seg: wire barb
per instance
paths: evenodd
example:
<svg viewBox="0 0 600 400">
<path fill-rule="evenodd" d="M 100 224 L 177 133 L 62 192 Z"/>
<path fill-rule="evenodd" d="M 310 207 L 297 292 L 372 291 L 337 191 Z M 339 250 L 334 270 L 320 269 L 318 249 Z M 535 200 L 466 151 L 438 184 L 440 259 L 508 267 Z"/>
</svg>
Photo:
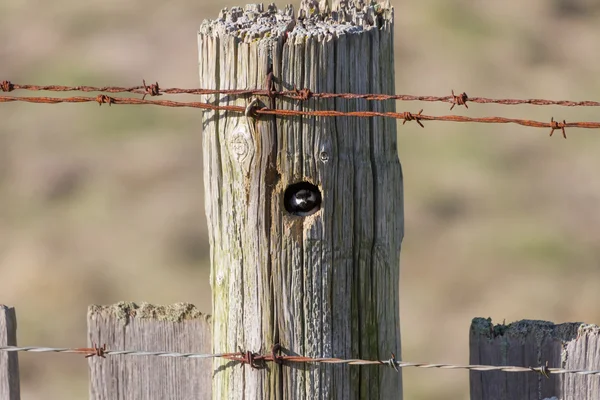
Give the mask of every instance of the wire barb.
<svg viewBox="0 0 600 400">
<path fill-rule="evenodd" d="M 162 95 L 160 92 L 160 90 L 158 82 L 153 83 L 155 84 L 146 85 L 146 81 L 144 79 L 143 81 L 143 85 L 145 92 L 142 98 L 143 101 L 147 95 L 154 96 L 158 96 Z"/>
<path fill-rule="evenodd" d="M 296 99 L 300 101 L 305 101 L 310 99 L 312 95 L 312 92 L 307 88 L 302 89 L 300 90 L 295 86 L 294 85 L 293 95 L 294 93 Z"/>
<path fill-rule="evenodd" d="M 115 103 L 115 99 L 109 96 L 103 94 L 99 94 L 96 98 L 96 103 L 97 101 L 100 106 L 105 103 L 106 103 L 110 106 Z"/>
<path fill-rule="evenodd" d="M 239 360 L 241 364 L 240 365 L 242 368 L 245 364 L 249 365 L 253 369 L 257 369 L 261 367 L 261 366 L 257 364 L 259 356 L 259 355 L 260 354 L 249 351 L 245 351 L 244 353 L 240 347 L 240 354 L 241 358 Z"/>
<path fill-rule="evenodd" d="M 244 365 L 249 365 L 253 369 L 259 369 L 264 367 L 264 361 L 267 361 L 265 356 L 263 356 L 258 353 L 253 352 L 249 350 L 245 351 L 239 348 L 239 352 L 231 354 L 226 354 L 222 356 L 223 358 L 238 362 L 240 363 L 240 367 L 242 367 L 242 369 Z"/>
<path fill-rule="evenodd" d="M 547 361 L 544 363 L 546 364 L 536 368 L 530 367 L 529 367 L 531 371 L 536 372 L 549 379 L 550 378 L 550 374 L 551 372 L 548 366 L 548 361 Z"/>
<path fill-rule="evenodd" d="M 79 349 L 88 353 L 85 357 L 85 358 L 96 357 L 107 358 L 105 357 L 106 349 L 106 344 L 102 344 L 104 345 L 102 347 L 98 347 L 96 343 L 93 343 L 93 348 L 89 348 Z"/>
<path fill-rule="evenodd" d="M 397 372 L 401 371 L 399 370 L 395 355 L 394 353 L 391 353 L 391 358 L 385 361 L 381 361 L 381 363 L 387 365 L 392 368 Z"/>
<path fill-rule="evenodd" d="M 408 121 L 415 121 L 423 128 L 425 127 L 424 126 L 421 121 L 421 117 L 423 110 L 422 108 L 417 114 L 409 113 L 411 112 L 406 112 L 402 113 L 403 125 Z"/>
<path fill-rule="evenodd" d="M 567 124 L 565 120 L 561 121 L 563 122 L 555 121 L 552 116 L 551 121 L 551 131 L 549 135 L 550 137 L 553 135 L 554 131 L 559 129 L 563 132 L 562 133 L 564 139 L 568 139 L 567 138 L 565 130 L 566 124 Z"/>
<path fill-rule="evenodd" d="M 5 81 L 0 82 L 0 88 L 1 88 L 3 92 L 10 92 L 14 89 L 14 85 L 9 81 L 7 80 L 3 80 Z"/>
<path fill-rule="evenodd" d="M 454 90 L 452 90 L 452 105 L 450 108 L 451 111 L 453 109 L 455 105 L 460 105 L 458 106 L 464 105 L 468 110 L 468 106 L 466 103 L 469 99 L 466 93 L 464 91 L 463 93 L 459 95 L 455 95 Z"/>
</svg>

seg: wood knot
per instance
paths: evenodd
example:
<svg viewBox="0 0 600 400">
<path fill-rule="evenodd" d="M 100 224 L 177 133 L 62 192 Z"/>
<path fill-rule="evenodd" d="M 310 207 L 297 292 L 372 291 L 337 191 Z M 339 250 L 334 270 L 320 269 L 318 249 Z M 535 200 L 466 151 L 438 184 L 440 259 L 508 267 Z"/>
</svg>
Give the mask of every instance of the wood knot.
<svg viewBox="0 0 600 400">
<path fill-rule="evenodd" d="M 230 155 L 236 162 L 244 167 L 246 163 L 250 160 L 253 154 L 254 150 L 253 138 L 246 123 L 241 125 L 232 132 L 227 140 L 227 145 Z"/>
</svg>

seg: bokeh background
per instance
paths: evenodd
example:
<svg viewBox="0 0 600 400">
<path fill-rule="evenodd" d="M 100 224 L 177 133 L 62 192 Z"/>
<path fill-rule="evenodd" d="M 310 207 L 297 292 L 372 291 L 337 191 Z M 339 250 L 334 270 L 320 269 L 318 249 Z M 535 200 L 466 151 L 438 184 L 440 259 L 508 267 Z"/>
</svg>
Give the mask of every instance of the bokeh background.
<svg viewBox="0 0 600 400">
<path fill-rule="evenodd" d="M 49 105 L 0 103 L 0 301 L 17 308 L 19 345 L 78 347 L 86 343 L 86 306 L 128 300 L 158 303 L 191 302 L 210 312 L 208 244 L 203 197 L 201 112 L 194 109 L 166 109 L 148 106 L 98 106 L 94 103 Z M 405 176 L 406 236 L 401 257 L 401 312 L 404 360 L 459 363 L 468 363 L 468 331 L 471 318 L 479 316 L 509 321 L 525 318 L 600 323 L 600 132 L 568 129 L 568 141 L 545 130 L 508 125 L 500 126 L 430 122 L 422 129 L 412 122 L 399 128 L 399 152 Z M 507 0 L 500 2 L 473 0 L 393 1 L 396 12 L 395 50 L 397 94 L 448 95 L 451 89 L 473 96 L 600 100 L 600 4 L 594 0 Z M 244 4 L 230 1 L 186 0 L 171 3 L 152 0 L 5 0 L 0 3 L 0 78 L 23 84 L 106 85 L 131 86 L 158 80 L 162 87 L 198 87 L 196 32 L 201 20 L 215 17 L 221 8 Z M 78 356 L 20 354 L 23 399 L 87 399 L 88 362 Z M 468 399 L 468 372 L 461 371 L 405 370 L 405 399 Z M 600 120 L 598 108 L 471 105 L 452 112 L 473 116 L 497 115 L 544 120 Z M 449 104 L 398 103 L 398 111 L 419 111 L 437 115 L 449 113 Z"/>
</svg>

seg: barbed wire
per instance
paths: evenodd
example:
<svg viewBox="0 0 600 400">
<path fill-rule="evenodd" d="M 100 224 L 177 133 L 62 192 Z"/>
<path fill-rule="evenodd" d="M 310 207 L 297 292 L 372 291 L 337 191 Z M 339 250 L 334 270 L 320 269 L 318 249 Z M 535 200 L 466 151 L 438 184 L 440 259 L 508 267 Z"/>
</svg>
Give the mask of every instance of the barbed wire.
<svg viewBox="0 0 600 400">
<path fill-rule="evenodd" d="M 84 354 L 86 358 L 95 357 L 103 358 L 120 355 L 131 356 L 142 356 L 180 358 L 192 358 L 203 359 L 222 358 L 258 369 L 262 368 L 266 362 L 274 362 L 278 364 L 289 363 L 313 363 L 359 365 L 377 365 L 390 367 L 397 371 L 404 368 L 442 369 L 447 370 L 465 370 L 483 372 L 490 372 L 494 371 L 520 373 L 525 372 L 535 372 L 547 377 L 552 374 L 600 375 L 600 370 L 568 369 L 548 367 L 548 363 L 542 366 L 536 367 L 482 365 L 473 364 L 469 365 L 433 363 L 424 363 L 406 362 L 398 360 L 392 352 L 390 359 L 382 360 L 348 359 L 329 357 L 317 358 L 294 355 L 280 355 L 281 347 L 278 345 L 274 345 L 270 354 L 260 354 L 242 350 L 234 353 L 217 353 L 213 354 L 169 352 L 163 351 L 110 350 L 106 350 L 106 344 L 99 348 L 95 343 L 93 347 L 83 348 L 58 348 L 29 346 L 25 347 L 11 346 L 0 346 L 0 351 L 13 352 L 52 353 L 67 353 Z"/>
<path fill-rule="evenodd" d="M 200 102 L 182 102 L 166 100 L 150 100 L 131 98 L 112 97 L 102 94 L 95 97 L 84 97 L 80 96 L 64 98 L 50 97 L 24 97 L 0 96 L 0 103 L 7 102 L 22 102 L 52 104 L 61 103 L 75 103 L 96 102 L 100 105 L 104 104 L 113 105 L 125 104 L 134 105 L 152 105 L 168 107 L 187 107 L 220 111 L 226 111 L 242 113 L 248 116 L 270 115 L 285 116 L 346 117 L 383 117 L 403 120 L 403 124 L 409 121 L 415 121 L 423 128 L 423 121 L 438 121 L 472 123 L 491 123 L 502 124 L 511 123 L 529 127 L 544 128 L 550 128 L 550 136 L 557 130 L 561 130 L 563 137 L 566 138 L 565 128 L 600 129 L 600 122 L 576 122 L 556 121 L 552 117 L 550 122 L 545 122 L 532 120 L 500 117 L 471 117 L 452 115 L 435 116 L 422 114 L 423 109 L 417 113 L 405 112 L 354 111 L 316 110 L 311 111 L 305 110 L 275 109 L 264 107 L 260 108 L 255 105 L 248 107 L 229 105 L 217 105 Z"/>
<path fill-rule="evenodd" d="M 145 95 L 158 96 L 165 94 L 211 95 L 216 94 L 238 96 L 270 96 L 285 97 L 298 100 L 307 100 L 311 98 L 329 99 L 333 98 L 350 99 L 360 99 L 374 101 L 392 100 L 409 101 L 440 102 L 451 103 L 451 109 L 456 105 L 463 105 L 468 108 L 467 102 L 484 104 L 521 105 L 525 104 L 543 106 L 550 105 L 572 107 L 595 107 L 600 106 L 600 101 L 580 101 L 533 99 L 498 99 L 482 97 L 470 97 L 464 92 L 456 96 L 453 90 L 451 95 L 443 96 L 430 96 L 374 94 L 339 93 L 314 93 L 307 89 L 283 91 L 277 91 L 261 89 L 242 89 L 224 90 L 196 88 L 192 89 L 170 88 L 162 89 L 157 82 L 147 85 L 144 79 L 142 86 L 125 87 L 109 86 L 100 87 L 86 86 L 40 85 L 16 84 L 5 80 L 0 83 L 0 89 L 5 92 L 10 92 L 14 90 L 45 91 L 55 91 L 59 92 L 72 91 L 118 93 L 136 93 Z"/>
</svg>

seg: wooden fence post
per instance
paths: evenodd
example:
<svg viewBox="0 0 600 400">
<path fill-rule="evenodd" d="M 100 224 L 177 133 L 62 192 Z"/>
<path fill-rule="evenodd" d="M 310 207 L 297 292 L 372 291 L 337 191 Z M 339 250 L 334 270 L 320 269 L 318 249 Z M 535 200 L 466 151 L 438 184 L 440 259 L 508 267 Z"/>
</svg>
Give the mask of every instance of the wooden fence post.
<svg viewBox="0 0 600 400">
<path fill-rule="evenodd" d="M 325 357 L 388 359 L 392 351 L 400 358 L 399 305 L 399 255 L 403 232 L 403 201 L 402 174 L 397 152 L 396 121 L 380 118 L 253 115 L 251 108 L 246 115 L 228 111 L 204 111 L 203 120 L 205 203 L 210 235 L 213 302 L 213 352 L 255 351 L 269 354 L 274 343 L 280 343 L 285 354 Z M 393 11 L 389 6 L 344 2 L 331 12 L 313 0 L 303 0 L 297 17 L 291 5 L 280 11 L 274 6 L 251 5 L 223 10 L 218 19 L 202 22 L 199 33 L 200 87 L 214 89 L 267 89 L 267 75 L 271 72 L 275 91 L 308 89 L 312 92 L 363 93 L 394 93 Z M 401 374 L 390 368 L 340 365 L 267 364 L 264 369 L 241 368 L 216 358 L 214 366 L 213 399 L 254 398 L 337 398 L 402 399 Z M 213 104 L 264 107 L 287 110 L 395 111 L 394 101 L 369 101 L 362 99 L 327 99 L 308 96 L 306 100 L 261 96 L 253 102 L 252 96 L 206 95 L 202 100 Z"/>
<path fill-rule="evenodd" d="M 12 352 L 0 351 L 0 400 L 20 400 L 20 392 L 19 371 L 18 356 L 16 352 Z M 17 346 L 16 334 L 17 324 L 15 309 L 0 304 L 0 346 Z"/>
<path fill-rule="evenodd" d="M 146 304 L 123 303 L 107 306 L 90 306 L 88 312 L 88 326 L 89 346 L 106 344 L 108 350 L 164 351 L 183 353 L 210 353 L 210 319 L 190 304 L 180 303 L 169 306 L 157 306 Z M 149 356 L 115 355 L 104 358 L 94 357 L 89 358 L 90 374 L 90 399 L 97 400 L 129 399 L 133 400 L 184 399 L 211 399 L 212 361 L 209 359 L 161 357 Z"/>
<path fill-rule="evenodd" d="M 507 365 L 529 367 L 545 366 L 546 361 L 551 368 L 600 370 L 600 327 L 579 323 L 566 323 L 556 325 L 550 322 L 525 320 L 507 324 L 492 325 L 491 319 L 475 318 L 471 324 L 470 335 L 470 364 Z M 510 400 L 514 399 L 533 400 L 549 399 L 554 397 L 560 400 L 596 400 L 600 398 L 600 376 L 586 376 L 570 374 L 551 374 L 548 378 L 539 373 L 491 372 L 481 372 L 471 371 L 470 376 L 471 400 Z"/>
</svg>

